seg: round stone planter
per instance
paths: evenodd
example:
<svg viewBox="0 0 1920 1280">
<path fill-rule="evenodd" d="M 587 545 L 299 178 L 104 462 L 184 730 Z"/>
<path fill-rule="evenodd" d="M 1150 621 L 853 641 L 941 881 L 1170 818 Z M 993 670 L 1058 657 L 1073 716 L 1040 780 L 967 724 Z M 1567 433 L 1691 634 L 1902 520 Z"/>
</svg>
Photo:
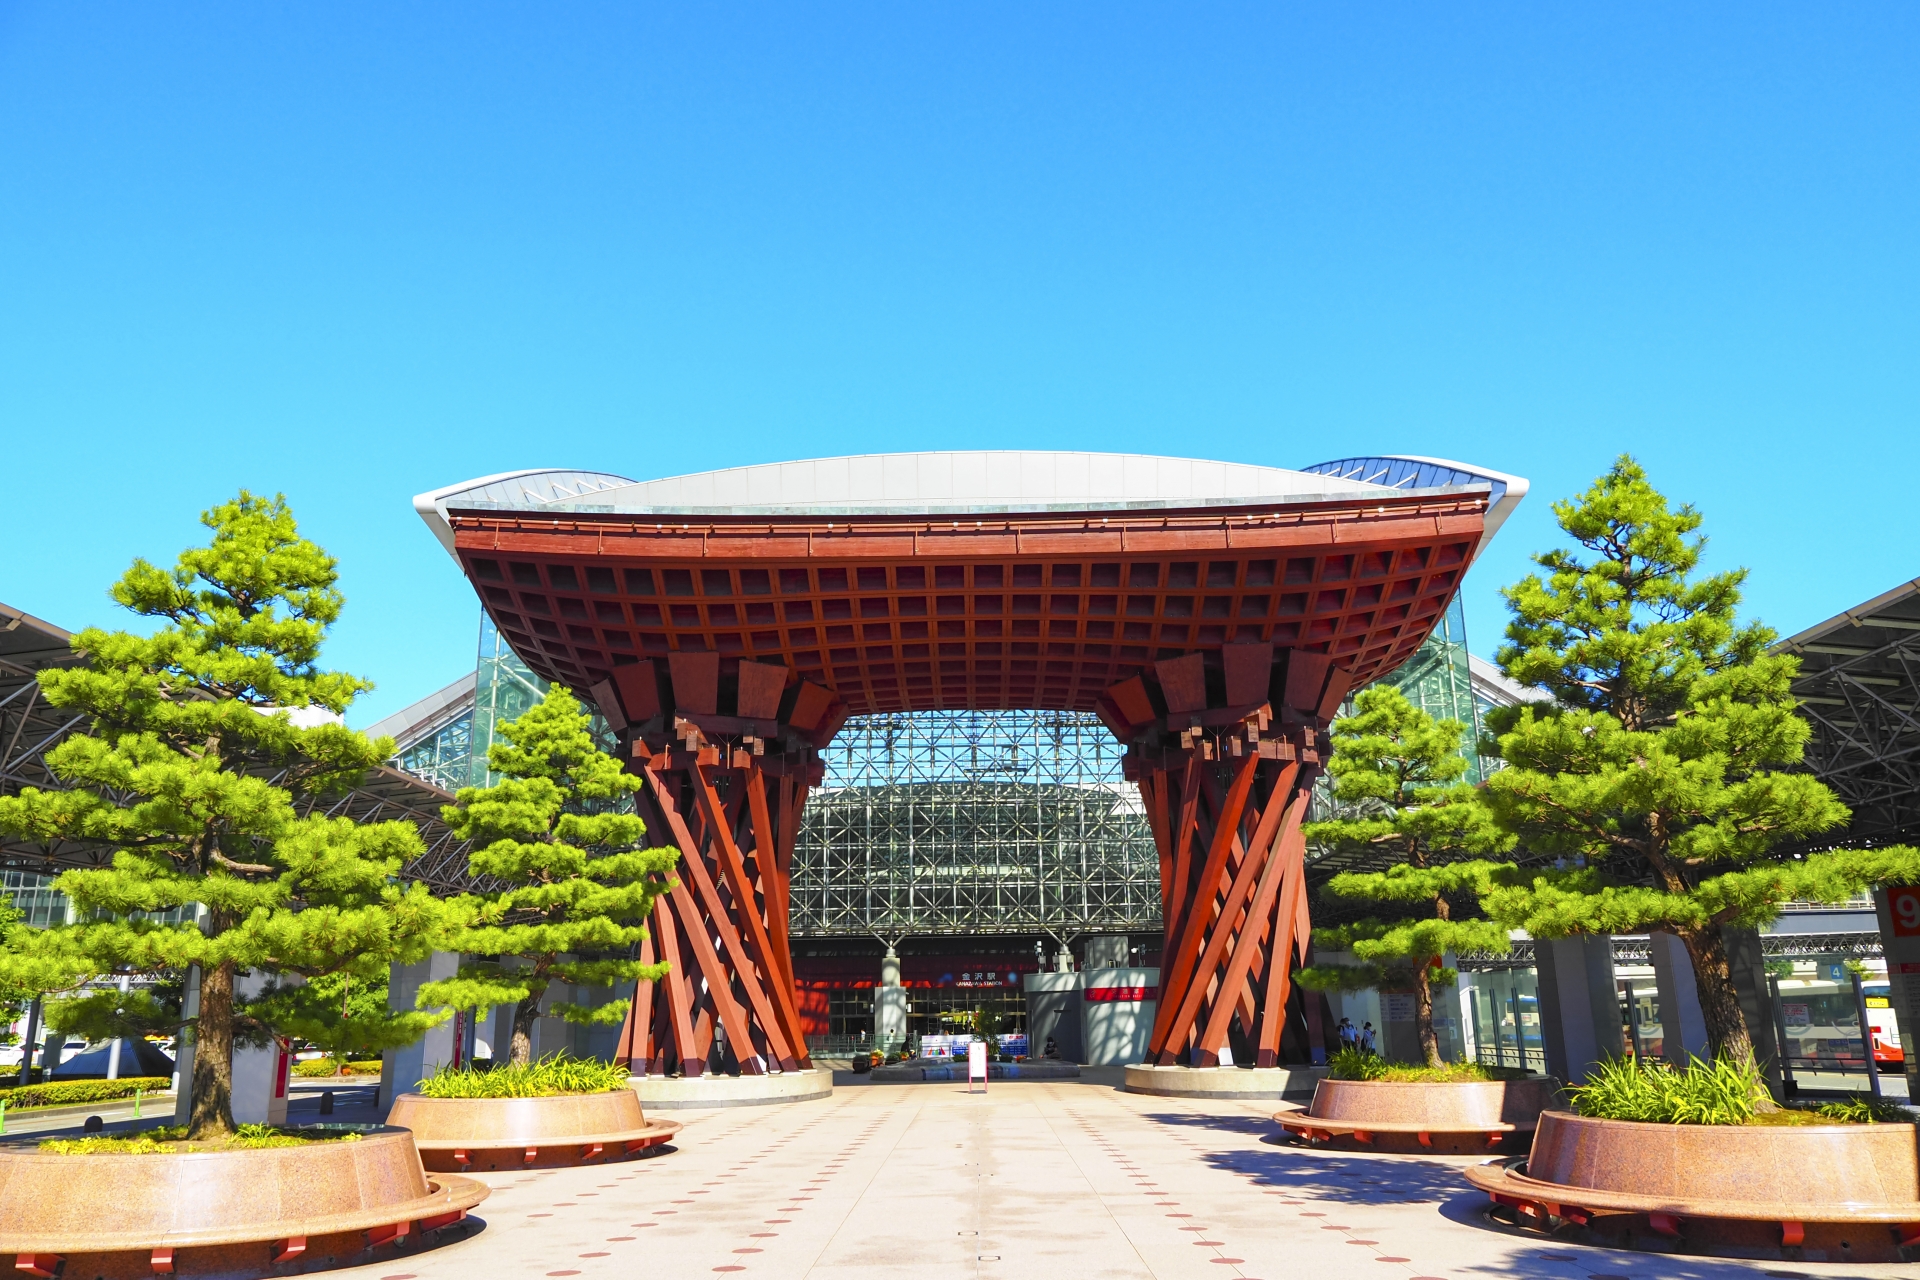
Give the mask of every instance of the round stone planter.
<svg viewBox="0 0 1920 1280">
<path fill-rule="evenodd" d="M 1547 1229 L 1571 1222 L 1599 1243 L 1748 1257 L 1819 1261 L 1888 1262 L 1920 1255 L 1920 1147 L 1915 1126 L 1906 1124 L 1770 1126 L 1665 1125 L 1594 1119 L 1551 1110 L 1541 1116 L 1528 1159 L 1497 1161 L 1467 1169 L 1465 1175 L 1521 1224 Z"/>
<path fill-rule="evenodd" d="M 255 1276 L 298 1262 L 305 1268 L 366 1260 L 367 1250 L 412 1240 L 458 1223 L 489 1194 L 486 1185 L 466 1177 L 426 1174 L 409 1132 L 369 1126 L 358 1140 L 250 1150 L 181 1153 L 60 1155 L 40 1152 L 34 1138 L 0 1144 L 0 1255 L 13 1255 L 17 1275 L 84 1277 L 146 1276 L 158 1273 L 203 1276 Z"/>
<path fill-rule="evenodd" d="M 598 1093 L 525 1098 L 442 1099 L 402 1093 L 394 1102 L 386 1123 L 411 1130 L 425 1167 L 431 1170 L 494 1171 L 512 1168 L 569 1166 L 596 1160 L 625 1158 L 667 1141 L 682 1126 L 670 1122 L 648 1121 L 632 1088 Z"/>
<path fill-rule="evenodd" d="M 1427 1150 L 1455 1154 L 1496 1150 L 1510 1135 L 1534 1131 L 1542 1112 L 1564 1102 L 1558 1081 L 1546 1076 L 1510 1081 L 1427 1082 L 1320 1080 L 1308 1107 L 1288 1106 L 1273 1117 L 1283 1128 L 1312 1142 L 1330 1142 L 1389 1151 Z"/>
</svg>

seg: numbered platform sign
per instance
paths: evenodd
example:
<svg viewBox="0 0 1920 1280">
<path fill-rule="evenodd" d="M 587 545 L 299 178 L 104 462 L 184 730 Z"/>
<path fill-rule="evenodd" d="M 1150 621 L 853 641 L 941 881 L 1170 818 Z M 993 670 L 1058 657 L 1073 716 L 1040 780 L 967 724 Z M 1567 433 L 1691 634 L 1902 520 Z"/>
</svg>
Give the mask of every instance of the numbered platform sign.
<svg viewBox="0 0 1920 1280">
<path fill-rule="evenodd" d="M 987 1046 L 984 1042 L 976 1041 L 968 1045 L 968 1077 L 969 1093 L 973 1092 L 973 1082 L 979 1080 L 983 1092 L 987 1084 Z"/>
</svg>

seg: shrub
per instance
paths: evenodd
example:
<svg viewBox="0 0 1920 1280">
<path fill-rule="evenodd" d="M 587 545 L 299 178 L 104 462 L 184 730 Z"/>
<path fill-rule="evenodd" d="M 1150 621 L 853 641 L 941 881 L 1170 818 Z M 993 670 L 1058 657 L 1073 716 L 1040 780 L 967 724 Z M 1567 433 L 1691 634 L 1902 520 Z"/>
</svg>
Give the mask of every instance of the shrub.
<svg viewBox="0 0 1920 1280">
<path fill-rule="evenodd" d="M 1737 1125 L 1751 1123 L 1758 1111 L 1772 1105 L 1761 1070 L 1752 1062 L 1719 1057 L 1708 1063 L 1696 1059 L 1681 1071 L 1657 1062 L 1637 1062 L 1630 1058 L 1611 1059 L 1600 1064 L 1584 1085 L 1570 1089 L 1575 1113 L 1588 1117 L 1666 1124 Z"/>
<path fill-rule="evenodd" d="M 339 1074 L 337 1062 L 329 1057 L 296 1062 L 292 1068 L 293 1074 L 302 1077 L 330 1077 Z M 379 1075 L 384 1064 L 379 1060 L 350 1061 L 345 1064 L 348 1075 Z"/>
<path fill-rule="evenodd" d="M 628 1086 L 629 1068 L 595 1060 L 574 1058 L 564 1053 L 545 1057 L 522 1066 L 509 1065 L 487 1069 L 442 1067 L 436 1074 L 420 1082 L 419 1093 L 431 1098 L 488 1098 L 537 1097 L 617 1091 Z"/>
<path fill-rule="evenodd" d="M 90 1080 L 56 1081 L 0 1090 L 0 1098 L 9 1110 L 51 1106 L 74 1105 L 131 1098 L 138 1092 L 151 1092 L 168 1089 L 172 1084 L 171 1077 L 128 1077 L 115 1080 Z"/>
<path fill-rule="evenodd" d="M 1366 1081 L 1380 1079 L 1385 1073 L 1387 1064 L 1376 1055 L 1356 1047 L 1349 1047 L 1336 1050 L 1328 1059 L 1328 1078 L 1336 1080 Z"/>
<path fill-rule="evenodd" d="M 1389 1063 L 1374 1054 L 1358 1048 L 1344 1048 L 1330 1056 L 1328 1078 L 1338 1080 L 1443 1083 L 1469 1083 L 1524 1078 L 1528 1073 L 1519 1069 L 1486 1067 L 1476 1063 L 1444 1063 L 1437 1067 Z"/>
<path fill-rule="evenodd" d="M 241 1124 L 232 1135 L 206 1143 L 186 1144 L 187 1126 L 161 1126 L 128 1136 L 90 1136 L 78 1139 L 46 1139 L 38 1144 L 40 1151 L 66 1155 L 108 1154 L 157 1154 L 181 1150 L 222 1149 L 252 1149 L 297 1146 L 323 1141 L 357 1141 L 362 1136 L 357 1132 L 336 1128 L 284 1129 L 262 1124 Z"/>
</svg>

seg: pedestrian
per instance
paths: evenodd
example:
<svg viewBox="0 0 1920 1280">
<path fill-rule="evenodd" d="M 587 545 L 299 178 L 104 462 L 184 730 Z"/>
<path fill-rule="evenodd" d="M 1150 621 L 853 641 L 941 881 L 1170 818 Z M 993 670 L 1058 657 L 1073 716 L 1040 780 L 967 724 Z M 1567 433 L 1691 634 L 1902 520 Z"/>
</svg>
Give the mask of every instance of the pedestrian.
<svg viewBox="0 0 1920 1280">
<path fill-rule="evenodd" d="M 1365 1052 L 1371 1054 L 1376 1053 L 1376 1033 L 1370 1021 L 1366 1021 L 1363 1025 L 1359 1038 L 1359 1047 Z"/>
<path fill-rule="evenodd" d="M 1336 1029 L 1338 1042 L 1342 1050 L 1356 1048 L 1358 1035 L 1349 1018 L 1342 1017 Z"/>
</svg>

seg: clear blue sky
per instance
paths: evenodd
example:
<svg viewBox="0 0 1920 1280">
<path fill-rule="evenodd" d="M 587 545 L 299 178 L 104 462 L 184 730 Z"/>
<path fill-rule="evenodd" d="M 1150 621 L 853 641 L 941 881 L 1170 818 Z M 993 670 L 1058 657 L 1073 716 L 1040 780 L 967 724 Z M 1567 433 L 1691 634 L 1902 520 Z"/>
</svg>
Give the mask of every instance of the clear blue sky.
<svg viewBox="0 0 1920 1280">
<path fill-rule="evenodd" d="M 115 618 L 103 589 L 135 553 L 165 560 L 196 537 L 195 513 L 242 485 L 288 493 L 308 532 L 339 556 L 350 603 L 330 658 L 380 682 L 354 721 L 393 711 L 470 666 L 477 622 L 472 594 L 409 508 L 411 494 L 496 470 L 562 464 L 648 477 L 754 461 L 916 447 L 1053 447 L 1161 452 L 1295 466 L 1362 450 L 1450 456 L 1529 476 L 1535 494 L 1468 581 L 1473 647 L 1491 653 L 1504 617 L 1497 592 L 1552 535 L 1548 505 L 1632 450 L 1666 489 L 1707 512 L 1715 565 L 1751 565 L 1750 607 L 1789 633 L 1920 573 L 1911 491 L 1919 474 L 1920 9 L 1910 5 L 607 5 L 63 5 L 0 3 L 0 600 L 71 627 Z"/>
</svg>

